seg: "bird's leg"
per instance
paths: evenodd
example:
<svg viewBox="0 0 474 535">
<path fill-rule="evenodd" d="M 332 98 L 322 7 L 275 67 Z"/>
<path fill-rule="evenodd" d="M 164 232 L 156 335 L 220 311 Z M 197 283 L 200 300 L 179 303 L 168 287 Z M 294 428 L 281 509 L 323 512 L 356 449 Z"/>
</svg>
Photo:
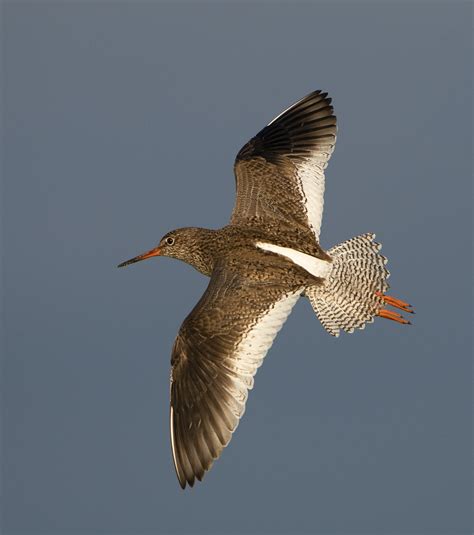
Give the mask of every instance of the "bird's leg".
<svg viewBox="0 0 474 535">
<path fill-rule="evenodd" d="M 381 309 L 377 314 L 378 316 L 395 321 L 402 324 L 411 324 L 411 322 L 405 319 L 401 314 L 385 309 Z"/>
<path fill-rule="evenodd" d="M 401 310 L 408 313 L 414 314 L 414 310 L 410 304 L 399 299 L 377 292 L 377 296 L 381 297 L 382 301 L 387 304 L 393 307 Z M 405 319 L 401 314 L 383 308 L 376 314 L 381 317 L 395 321 L 399 323 L 406 324 L 411 324 L 411 322 Z"/>
<path fill-rule="evenodd" d="M 394 307 L 402 310 L 409 313 L 414 313 L 414 311 L 411 305 L 397 298 L 382 294 L 381 292 L 377 292 L 377 295 L 382 298 L 384 302 Z"/>
</svg>

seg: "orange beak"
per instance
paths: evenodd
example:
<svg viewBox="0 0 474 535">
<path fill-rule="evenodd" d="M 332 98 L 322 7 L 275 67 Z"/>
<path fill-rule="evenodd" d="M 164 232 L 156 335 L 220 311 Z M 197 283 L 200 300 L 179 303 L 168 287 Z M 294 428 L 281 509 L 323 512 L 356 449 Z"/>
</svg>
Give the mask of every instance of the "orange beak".
<svg viewBox="0 0 474 535">
<path fill-rule="evenodd" d="M 161 247 L 157 247 L 145 253 L 130 259 L 118 265 L 117 267 L 123 267 L 152 257 L 159 256 L 161 253 Z"/>
</svg>

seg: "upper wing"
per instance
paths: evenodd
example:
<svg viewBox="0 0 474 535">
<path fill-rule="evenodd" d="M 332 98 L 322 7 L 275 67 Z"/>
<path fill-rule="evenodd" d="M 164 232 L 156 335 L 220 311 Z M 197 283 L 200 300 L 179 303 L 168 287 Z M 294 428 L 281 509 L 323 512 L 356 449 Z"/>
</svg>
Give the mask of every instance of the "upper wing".
<svg viewBox="0 0 474 535">
<path fill-rule="evenodd" d="M 278 116 L 243 147 L 238 154 L 235 163 L 236 189 L 236 201 L 231 220 L 231 224 L 244 224 L 251 218 L 254 225 L 260 221 L 276 220 L 294 226 L 299 224 L 311 229 L 318 241 L 322 216 L 325 179 L 324 170 L 333 151 L 336 139 L 336 118 L 333 114 L 333 108 L 327 94 L 316 90 L 293 105 Z"/>
<path fill-rule="evenodd" d="M 276 336 L 301 293 L 302 289 L 286 290 L 279 286 L 251 285 L 234 274 L 217 269 L 213 274 L 208 288 L 194 309 L 184 322 L 175 341 L 172 354 L 170 426 L 173 457 L 177 475 L 182 488 L 201 479 L 230 440 L 244 412 L 248 390 L 253 387 L 253 377 Z"/>
</svg>

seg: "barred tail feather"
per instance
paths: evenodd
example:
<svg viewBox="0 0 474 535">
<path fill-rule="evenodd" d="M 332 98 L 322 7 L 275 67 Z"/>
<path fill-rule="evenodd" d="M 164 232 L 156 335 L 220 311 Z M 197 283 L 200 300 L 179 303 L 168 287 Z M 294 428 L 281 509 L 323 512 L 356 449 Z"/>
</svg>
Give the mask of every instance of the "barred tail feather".
<svg viewBox="0 0 474 535">
<path fill-rule="evenodd" d="M 305 292 L 310 301 L 313 308 L 325 329 L 334 336 L 339 336 L 341 329 L 347 332 L 353 332 L 355 328 L 363 329 L 367 323 L 373 322 L 374 317 L 383 307 L 383 295 L 387 290 L 389 273 L 385 266 L 387 259 L 379 253 L 381 245 L 373 241 L 376 235 L 369 233 L 355 237 L 332 248 L 328 252 L 333 261 L 332 268 L 323 285 L 309 288 Z"/>
</svg>

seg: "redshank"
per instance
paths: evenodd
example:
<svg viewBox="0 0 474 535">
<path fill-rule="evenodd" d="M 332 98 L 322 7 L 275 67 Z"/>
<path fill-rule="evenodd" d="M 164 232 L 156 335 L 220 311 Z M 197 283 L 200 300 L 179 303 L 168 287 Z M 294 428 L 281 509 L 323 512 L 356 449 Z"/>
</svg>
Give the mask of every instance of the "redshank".
<svg viewBox="0 0 474 535">
<path fill-rule="evenodd" d="M 168 232 L 154 249 L 122 263 L 119 267 L 157 256 L 172 257 L 186 262 L 211 279 L 209 285 L 198 303 L 182 324 L 172 350 L 170 424 L 172 456 L 181 488 L 201 480 L 229 442 L 244 412 L 249 389 L 253 387 L 255 373 L 300 295 L 307 297 L 325 329 L 332 335 L 338 336 L 341 330 L 348 332 L 363 328 L 377 316 L 403 324 L 411 323 L 399 313 L 385 308 L 389 305 L 407 313 L 413 312 L 410 304 L 386 295 L 389 272 L 373 233 L 362 234 L 325 251 L 319 245 L 325 183 L 324 172 L 336 142 L 336 118 L 327 93 L 315 91 L 298 101 L 275 118 L 240 150 L 235 161 L 236 203 L 229 224 L 222 229 L 182 228 Z"/>
</svg>

